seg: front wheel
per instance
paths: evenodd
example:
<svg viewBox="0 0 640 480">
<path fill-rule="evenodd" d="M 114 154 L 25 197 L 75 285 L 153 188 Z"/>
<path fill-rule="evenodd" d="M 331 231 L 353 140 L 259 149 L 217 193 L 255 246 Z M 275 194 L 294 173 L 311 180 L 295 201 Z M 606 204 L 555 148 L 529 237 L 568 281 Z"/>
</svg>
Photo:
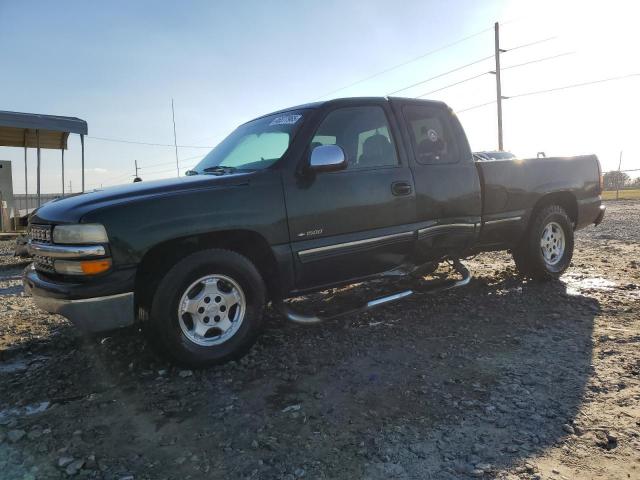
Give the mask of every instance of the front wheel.
<svg viewBox="0 0 640 480">
<path fill-rule="evenodd" d="M 225 362 L 243 356 L 255 342 L 261 326 L 265 301 L 265 286 L 260 274 L 251 261 L 236 252 L 218 249 L 210 249 L 191 254 L 172 267 L 161 281 L 154 295 L 146 329 L 152 343 L 163 353 L 179 364 L 197 368 Z"/>
<path fill-rule="evenodd" d="M 512 253 L 519 272 L 528 277 L 540 280 L 558 279 L 569 266 L 572 258 L 574 246 L 574 233 L 571 221 L 564 209 L 557 205 L 551 205 L 536 212 L 525 235 L 520 244 Z"/>
</svg>

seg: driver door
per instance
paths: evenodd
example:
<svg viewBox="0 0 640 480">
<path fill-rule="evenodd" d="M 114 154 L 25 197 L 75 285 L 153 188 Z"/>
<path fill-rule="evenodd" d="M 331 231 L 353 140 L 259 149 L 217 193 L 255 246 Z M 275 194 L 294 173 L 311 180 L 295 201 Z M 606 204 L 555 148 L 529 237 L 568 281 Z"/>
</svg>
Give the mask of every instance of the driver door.
<svg viewBox="0 0 640 480">
<path fill-rule="evenodd" d="M 320 145 L 335 144 L 341 146 L 347 158 L 347 168 L 332 172 L 314 172 L 285 181 L 285 197 L 289 220 L 289 230 L 295 265 L 297 289 L 304 290 L 360 278 L 391 269 L 404 263 L 414 247 L 415 233 L 411 224 L 415 221 L 415 190 L 412 174 L 405 159 L 400 159 L 384 105 L 360 105 L 353 107 L 343 107 L 329 111 L 321 122 L 308 146 L 306 160 L 313 149 Z"/>
</svg>

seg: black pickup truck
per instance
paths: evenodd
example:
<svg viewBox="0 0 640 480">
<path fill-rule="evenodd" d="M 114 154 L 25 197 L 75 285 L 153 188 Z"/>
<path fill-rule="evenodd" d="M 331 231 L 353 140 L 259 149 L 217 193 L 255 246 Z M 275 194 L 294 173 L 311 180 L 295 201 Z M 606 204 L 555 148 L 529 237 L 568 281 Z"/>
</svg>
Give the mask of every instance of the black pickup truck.
<svg viewBox="0 0 640 480">
<path fill-rule="evenodd" d="M 183 178 L 132 184 L 95 191 L 43 205 L 30 219 L 29 248 L 35 262 L 24 273 L 24 286 L 43 310 L 62 314 L 83 330 L 98 331 L 140 323 L 154 345 L 176 362 L 200 367 L 240 357 L 250 348 L 260 330 L 265 304 L 270 301 L 290 320 L 308 324 L 324 318 L 294 312 L 288 298 L 385 275 L 423 274 L 447 259 L 462 276 L 447 286 L 465 285 L 470 275 L 458 259 L 484 250 L 511 250 L 519 272 L 534 279 L 553 279 L 561 275 L 571 262 L 575 230 L 602 221 L 605 209 L 601 202 L 600 165 L 596 156 L 475 161 L 464 132 L 452 110 L 443 103 L 399 98 L 349 98 L 309 104 L 266 115 L 239 126 Z M 410 295 L 412 291 L 400 291 L 370 301 L 361 308 L 370 308 Z"/>
</svg>

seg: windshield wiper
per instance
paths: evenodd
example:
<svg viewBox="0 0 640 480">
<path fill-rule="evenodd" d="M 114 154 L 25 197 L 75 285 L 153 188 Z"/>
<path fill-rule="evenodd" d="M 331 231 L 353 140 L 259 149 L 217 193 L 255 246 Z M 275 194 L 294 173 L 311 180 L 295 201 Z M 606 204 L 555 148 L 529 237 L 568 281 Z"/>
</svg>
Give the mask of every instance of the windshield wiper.
<svg viewBox="0 0 640 480">
<path fill-rule="evenodd" d="M 216 166 L 208 167 L 202 170 L 204 171 L 202 172 L 209 173 L 216 175 L 221 175 L 234 172 L 237 170 L 235 167 L 227 166 L 221 166 L 220 165 Z"/>
<path fill-rule="evenodd" d="M 198 172 L 195 170 L 187 170 L 185 173 L 186 176 L 189 176 L 198 175 Z"/>
</svg>

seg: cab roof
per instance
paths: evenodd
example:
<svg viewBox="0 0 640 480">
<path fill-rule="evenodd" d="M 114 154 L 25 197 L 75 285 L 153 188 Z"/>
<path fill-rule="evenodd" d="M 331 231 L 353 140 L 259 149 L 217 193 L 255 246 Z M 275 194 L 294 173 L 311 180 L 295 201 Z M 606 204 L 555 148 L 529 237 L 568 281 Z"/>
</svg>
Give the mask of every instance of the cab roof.
<svg viewBox="0 0 640 480">
<path fill-rule="evenodd" d="M 282 109 L 264 114 L 251 120 L 251 121 L 268 116 L 297 110 L 310 109 L 319 109 L 331 105 L 338 104 L 341 106 L 355 106 L 367 102 L 387 102 L 412 103 L 418 103 L 436 105 L 441 107 L 446 105 L 443 101 L 427 100 L 405 97 L 373 97 L 345 97 L 307 103 Z"/>
</svg>

